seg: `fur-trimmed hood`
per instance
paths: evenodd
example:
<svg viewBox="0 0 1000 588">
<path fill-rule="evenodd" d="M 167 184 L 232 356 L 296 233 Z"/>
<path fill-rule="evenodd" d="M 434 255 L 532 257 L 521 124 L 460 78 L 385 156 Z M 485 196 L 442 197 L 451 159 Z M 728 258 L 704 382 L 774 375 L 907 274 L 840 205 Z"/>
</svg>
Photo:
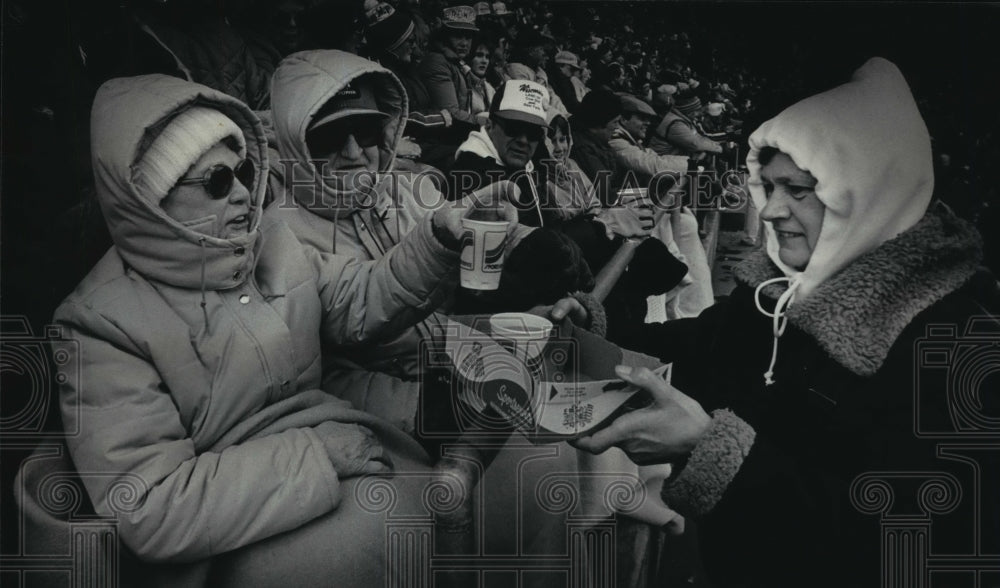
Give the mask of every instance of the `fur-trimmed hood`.
<svg viewBox="0 0 1000 588">
<path fill-rule="evenodd" d="M 859 375 L 870 376 L 880 368 L 897 338 L 915 316 L 967 282 L 976 271 L 982 260 L 982 238 L 971 224 L 957 217 L 942 204 L 931 208 L 917 224 L 897 237 L 862 255 L 818 286 L 810 296 L 789 306 L 785 315 L 790 323 L 813 337 L 835 361 Z M 762 249 L 735 268 L 734 274 L 737 280 L 753 287 L 784 274 Z M 762 295 L 776 300 L 786 287 L 780 284 L 772 284 L 762 289 Z"/>
</svg>

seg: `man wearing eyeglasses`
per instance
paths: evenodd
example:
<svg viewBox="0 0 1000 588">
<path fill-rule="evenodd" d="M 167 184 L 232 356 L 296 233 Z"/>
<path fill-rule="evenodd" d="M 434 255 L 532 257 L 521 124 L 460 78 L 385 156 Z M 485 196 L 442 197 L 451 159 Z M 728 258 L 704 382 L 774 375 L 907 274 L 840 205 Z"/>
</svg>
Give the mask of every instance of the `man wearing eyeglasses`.
<svg viewBox="0 0 1000 588">
<path fill-rule="evenodd" d="M 490 106 L 489 118 L 480 130 L 472 132 L 456 153 L 456 159 L 448 178 L 448 199 L 456 200 L 485 185 L 501 179 L 511 179 L 522 189 L 519 217 L 520 223 L 531 226 L 539 226 L 544 224 L 542 211 L 546 205 L 548 184 L 536 172 L 532 161 L 547 129 L 545 108 L 549 101 L 548 89 L 538 83 L 524 80 L 510 80 L 499 87 Z"/>
<path fill-rule="evenodd" d="M 509 180 L 518 185 L 520 201 L 515 203 L 521 225 L 551 228 L 563 233 L 579 250 L 591 270 L 597 271 L 605 265 L 620 245 L 622 238 L 648 236 L 653 227 L 654 215 L 650 207 L 628 206 L 608 206 L 569 217 L 559 214 L 561 203 L 574 200 L 565 191 L 575 189 L 576 183 L 559 182 L 558 175 L 568 173 L 565 169 L 556 171 L 559 164 L 545 152 L 537 153 L 548 127 L 545 108 L 549 101 L 548 90 L 540 84 L 525 80 L 510 80 L 500 86 L 491 104 L 489 120 L 481 130 L 473 132 L 459 148 L 454 166 L 448 176 L 450 199 L 458 199 L 483 186 L 499 180 Z M 536 259 L 539 264 L 549 263 L 543 257 L 551 252 L 539 247 Z M 664 273 L 670 273 L 664 268 L 657 268 Z M 638 258 L 646 258 L 643 251 Z"/>
<path fill-rule="evenodd" d="M 454 201 L 491 182 L 503 179 L 513 180 L 520 189 L 520 202 L 516 203 L 521 225 L 556 227 L 569 234 L 583 249 L 587 259 L 598 267 L 605 263 L 615 248 L 608 242 L 618 236 L 631 237 L 648 235 L 652 227 L 652 213 L 642 212 L 641 219 L 635 209 L 606 206 L 595 214 L 584 215 L 566 220 L 564 215 L 554 214 L 562 202 L 574 201 L 561 192 L 569 188 L 556 179 L 561 172 L 556 170 L 557 163 L 544 149 L 538 150 L 548 128 L 547 119 L 548 90 L 540 84 L 525 80 L 511 80 L 500 86 L 491 104 L 489 119 L 481 130 L 473 132 L 458 149 L 454 166 L 448 175 L 448 198 Z M 623 183 L 616 173 L 611 182 Z M 611 167 L 616 165 L 612 152 Z M 619 100 L 614 96 L 616 108 Z"/>
</svg>

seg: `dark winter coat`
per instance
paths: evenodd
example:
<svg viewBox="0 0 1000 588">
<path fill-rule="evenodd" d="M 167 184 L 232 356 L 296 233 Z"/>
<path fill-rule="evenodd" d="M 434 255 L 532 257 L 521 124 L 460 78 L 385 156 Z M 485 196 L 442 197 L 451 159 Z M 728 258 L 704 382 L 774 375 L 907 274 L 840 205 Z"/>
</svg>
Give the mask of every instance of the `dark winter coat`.
<svg viewBox="0 0 1000 588">
<path fill-rule="evenodd" d="M 419 71 L 429 96 L 430 108 L 436 111 L 447 109 L 451 114 L 455 125 L 464 126 L 469 130 L 477 128 L 476 120 L 471 111 L 471 91 L 457 55 L 451 50 L 445 47 L 440 47 L 426 55 L 419 65 Z"/>
<path fill-rule="evenodd" d="M 964 488 L 974 485 L 970 470 L 936 457 L 935 441 L 915 436 L 915 421 L 954 430 L 955 392 L 941 376 L 955 365 L 925 365 L 920 354 L 924 346 L 955 350 L 974 316 L 993 315 L 980 325 L 997 333 L 1000 298 L 994 276 L 977 268 L 981 253 L 978 234 L 966 223 L 945 212 L 931 213 L 911 230 L 866 255 L 822 285 L 805 301 L 788 309 L 788 328 L 780 339 L 773 386 L 765 386 L 763 375 L 772 350 L 772 320 L 759 312 L 754 303 L 754 286 L 781 273 L 762 251 L 736 270 L 740 284 L 729 299 L 695 318 L 668 322 L 661 329 L 661 359 L 674 362 L 674 385 L 714 412 L 714 424 L 679 476 L 665 489 L 664 499 L 672 508 L 699 519 L 704 563 L 715 586 L 878 586 L 881 562 L 879 517 L 866 513 L 879 488 L 863 486 L 864 476 L 874 472 L 952 472 Z M 935 550 L 945 552 L 965 549 L 942 530 Z M 1000 403 L 996 389 L 979 391 L 981 402 L 993 412 Z M 913 512 L 912 494 L 898 496 L 900 512 Z M 989 524 L 995 553 L 999 521 L 982 520 L 984 530 Z M 763 289 L 771 311 L 777 292 L 774 284 Z M 944 325 L 951 334 L 934 342 L 934 325 Z M 996 479 L 1000 464 L 995 463 L 989 475 Z M 971 501 L 960 505 L 967 518 Z"/>
<path fill-rule="evenodd" d="M 609 206 L 617 200 L 617 192 L 624 186 L 626 173 L 624 169 L 618 161 L 616 153 L 609 145 L 608 141 L 603 141 L 588 129 L 583 129 L 578 126 L 573 128 L 573 142 L 570 155 L 593 183 L 597 191 L 597 195 L 603 207 Z"/>
<path fill-rule="evenodd" d="M 983 258 L 980 234 L 942 206 L 932 206 L 933 180 L 930 136 L 902 73 L 891 62 L 874 57 L 857 70 L 848 83 L 798 102 L 760 126 L 750 137 L 748 188 L 759 210 L 767 211 L 766 247 L 735 270 L 739 286 L 729 299 L 688 320 L 664 326 L 662 356 L 675 362 L 674 384 L 714 413 L 711 425 L 663 496 L 672 507 L 701 519 L 700 533 L 706 566 L 716 586 L 827 586 L 924 585 L 918 578 L 891 578 L 901 564 L 914 574 L 928 574 L 920 553 L 971 554 L 970 521 L 982 526 L 980 553 L 997 553 L 1000 541 L 1000 512 L 965 489 L 995 489 L 1000 467 L 997 453 L 979 452 L 981 481 L 959 456 L 966 451 L 924 435 L 929 430 L 977 433 L 1000 405 L 997 387 L 979 379 L 991 363 L 986 357 L 1000 331 L 1000 296 L 994 276 L 978 268 Z M 803 209 L 790 207 L 791 198 L 816 199 L 823 207 L 822 225 L 804 267 L 790 267 L 782 255 L 786 245 L 776 232 L 801 230 Z M 796 196 L 767 191 L 762 149 L 777 148 L 817 182 Z M 912 526 L 903 536 L 888 533 L 902 518 Z M 933 541 L 919 546 L 923 531 L 933 531 Z M 980 376 L 947 377 L 959 371 Z M 955 510 L 954 517 L 932 516 Z"/>
</svg>

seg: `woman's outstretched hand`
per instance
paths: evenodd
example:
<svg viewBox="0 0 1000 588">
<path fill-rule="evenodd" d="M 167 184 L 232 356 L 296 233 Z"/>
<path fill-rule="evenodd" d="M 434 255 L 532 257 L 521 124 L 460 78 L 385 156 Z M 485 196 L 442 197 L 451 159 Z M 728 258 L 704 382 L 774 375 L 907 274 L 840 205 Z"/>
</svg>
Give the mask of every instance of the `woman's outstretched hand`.
<svg viewBox="0 0 1000 588">
<path fill-rule="evenodd" d="M 613 446 L 621 448 L 634 463 L 642 465 L 671 462 L 690 454 L 709 426 L 712 419 L 696 401 L 681 392 L 645 368 L 631 368 L 627 366 L 619 366 L 615 368 L 619 377 L 649 392 L 653 398 L 653 403 L 649 406 L 620 416 L 608 426 L 597 431 L 592 435 L 579 438 L 571 444 L 578 448 L 598 455 Z"/>
<path fill-rule="evenodd" d="M 587 326 L 589 319 L 589 315 L 585 307 L 575 298 L 571 296 L 568 296 L 559 300 L 554 305 L 541 305 L 531 308 L 528 312 L 535 315 L 550 319 L 556 323 L 567 317 L 577 326 Z"/>
</svg>

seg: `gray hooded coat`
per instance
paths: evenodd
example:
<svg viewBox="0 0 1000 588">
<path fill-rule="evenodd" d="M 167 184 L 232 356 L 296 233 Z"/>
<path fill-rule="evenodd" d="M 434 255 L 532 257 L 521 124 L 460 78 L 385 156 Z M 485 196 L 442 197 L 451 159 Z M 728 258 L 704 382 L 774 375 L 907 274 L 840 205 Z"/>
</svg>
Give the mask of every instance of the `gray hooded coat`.
<svg viewBox="0 0 1000 588">
<path fill-rule="evenodd" d="M 81 372 L 63 383 L 60 402 L 66 430 L 80 432 L 68 438 L 69 451 L 98 513 L 118 515 L 120 538 L 143 560 L 190 561 L 225 552 L 298 527 L 336 508 L 341 499 L 338 477 L 313 426 L 327 420 L 360 423 L 377 431 L 384 442 L 409 442 L 392 426 L 320 391 L 320 338 L 344 344 L 398 333 L 437 307 L 457 277 L 457 255 L 436 242 L 427 217 L 393 251 L 374 264 L 323 254 L 302 246 L 284 223 L 254 213 L 247 236 L 227 240 L 207 237 L 167 216 L 158 204 L 163 195 L 143 195 L 136 187 L 137 161 L 160 123 L 195 104 L 218 109 L 244 129 L 249 155 L 261 170 L 266 164 L 266 143 L 260 121 L 239 101 L 208 88 L 164 75 L 110 80 L 99 89 L 92 113 L 92 151 L 97 193 L 115 245 L 56 311 L 55 321 L 64 328 L 68 342 L 57 346 Z M 115 489 L 125 484 L 135 499 L 123 508 L 115 501 Z M 250 194 L 257 207 L 265 192 L 260 170 Z"/>
</svg>

